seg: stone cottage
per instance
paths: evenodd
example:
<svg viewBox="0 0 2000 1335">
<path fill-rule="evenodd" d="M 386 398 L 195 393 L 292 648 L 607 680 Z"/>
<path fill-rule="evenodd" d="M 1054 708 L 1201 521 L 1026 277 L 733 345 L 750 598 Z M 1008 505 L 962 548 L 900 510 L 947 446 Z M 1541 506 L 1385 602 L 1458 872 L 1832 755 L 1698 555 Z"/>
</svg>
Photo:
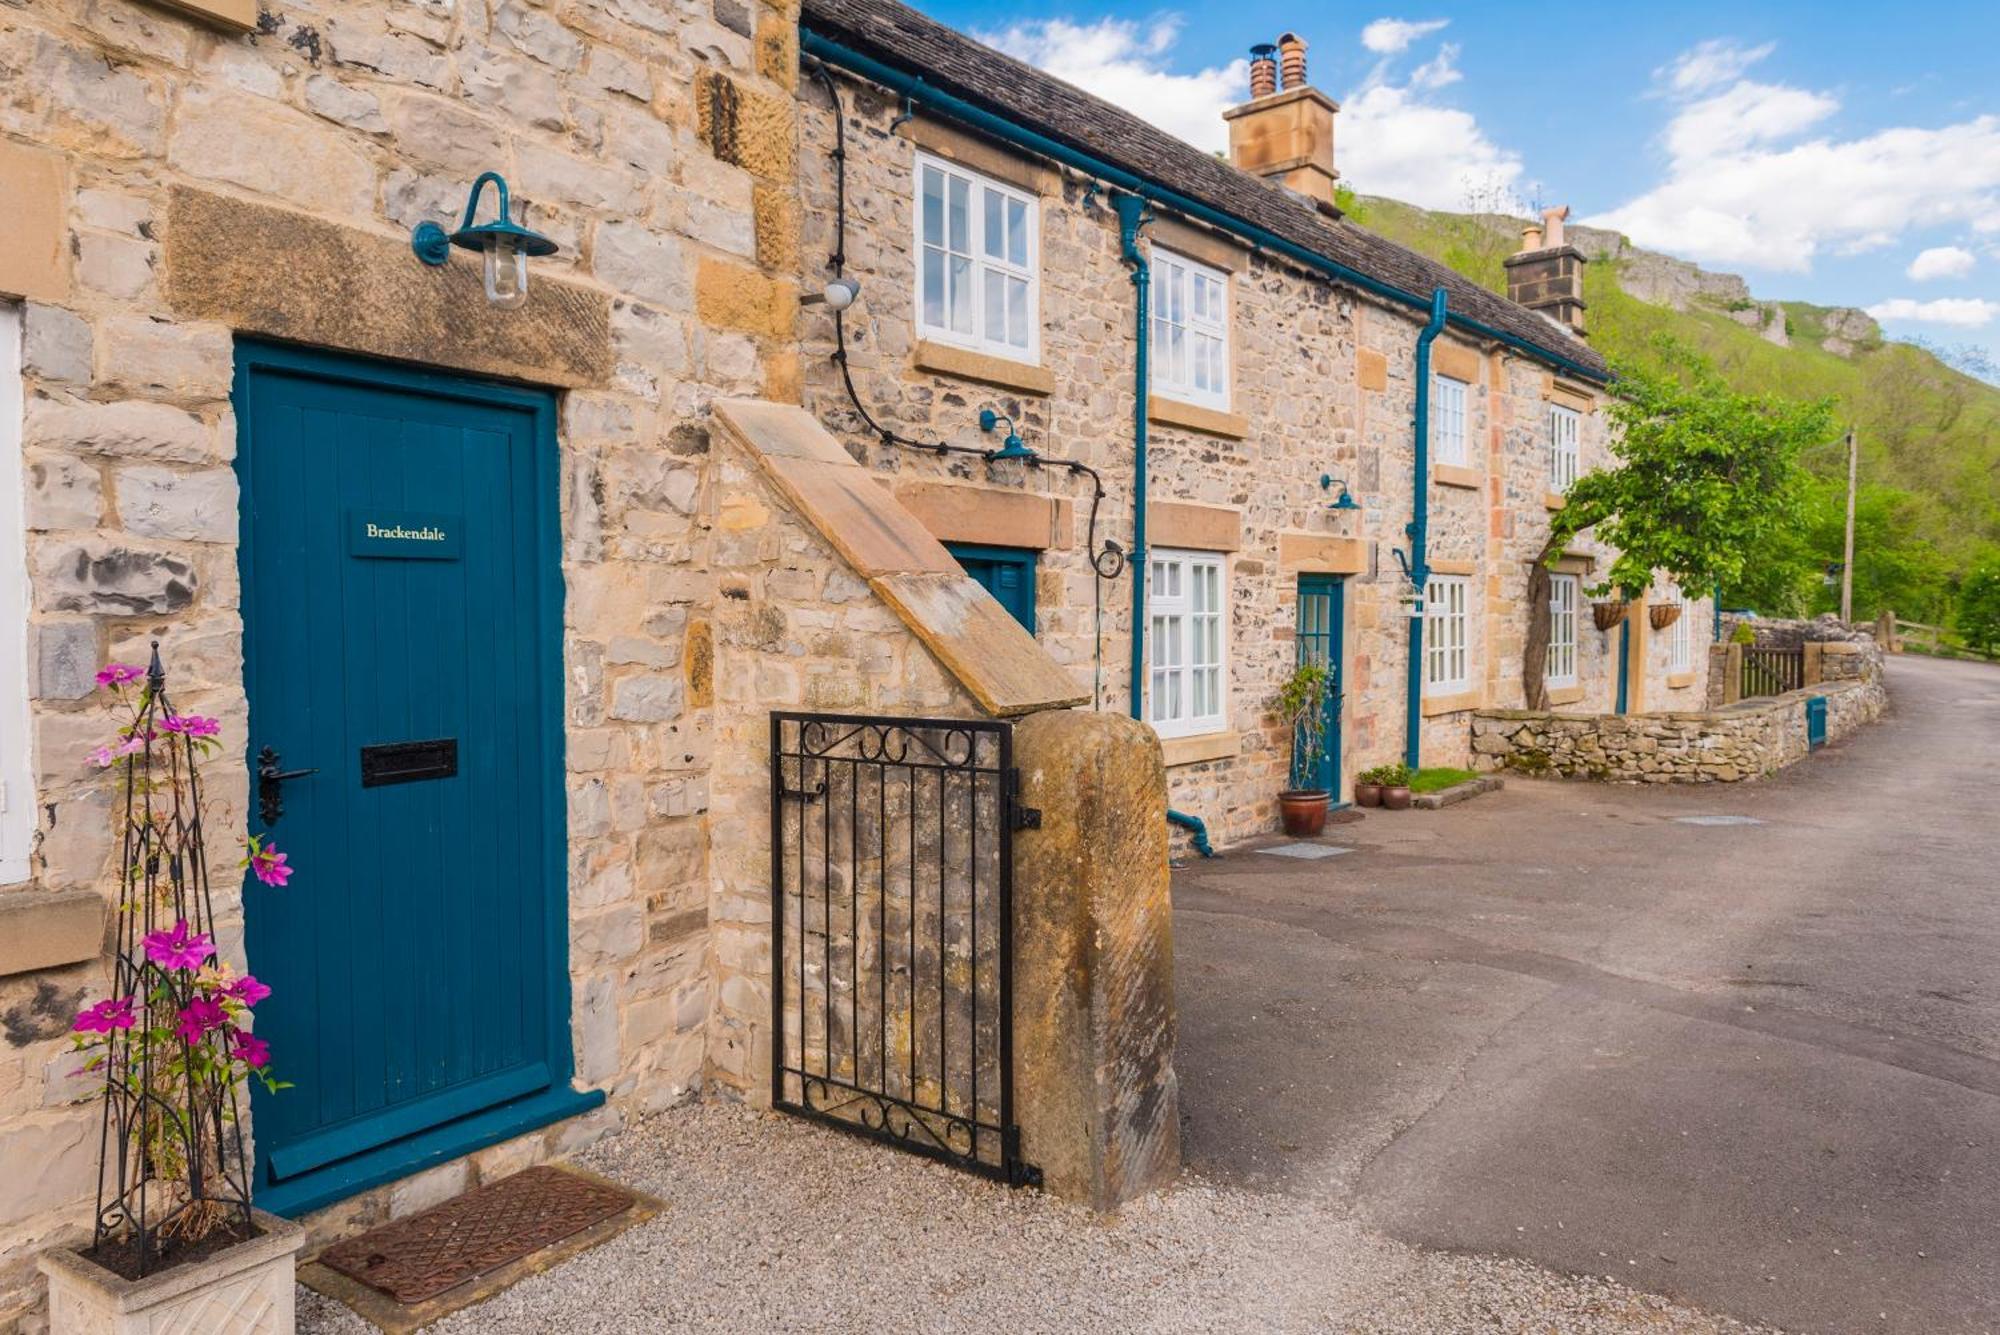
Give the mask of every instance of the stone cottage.
<svg viewBox="0 0 2000 1335">
<path fill-rule="evenodd" d="M 0 1326 L 38 1306 L 33 1254 L 78 1234 L 94 1193 L 97 1119 L 66 1050 L 69 1016 L 103 989 L 106 900 L 116 879 L 112 788 L 82 760 L 118 723 L 92 674 L 160 644 L 179 706 L 219 718 L 226 757 L 210 768 L 212 866 L 234 867 L 239 831 L 268 832 L 300 870 L 285 893 L 218 883 L 226 955 L 278 989 L 258 1020 L 300 1091 L 251 1106 L 258 1202 L 336 1233 L 567 1149 L 700 1090 L 770 1097 L 769 712 L 780 709 L 994 718 L 1087 705 L 1152 723 L 1178 808 L 1220 842 L 1269 828 L 1288 753 L 1267 700 L 1301 654 L 1329 663 L 1342 679 L 1330 787 L 1411 747 L 1425 764 L 1464 762 L 1470 709 L 1518 703 L 1524 562 L 1566 480 L 1603 457 L 1603 363 L 1582 340 L 1578 258 L 1554 231 L 1523 250 L 1513 304 L 1339 218 L 1331 101 L 1307 83 L 1302 41 L 1262 52 L 1224 164 L 897 5 L 870 0 L 666 5 L 649 0 L 49 0 L 0 7 L 0 1153 Z M 1566 554 L 1551 682 L 1580 709 L 1667 703 L 1693 684 L 1671 636 L 1591 630 L 1581 592 L 1602 552 Z M 511 217 L 554 251 L 481 255 L 423 237 L 488 225 L 511 189 Z M 814 443 L 809 484 L 793 444 L 800 418 L 844 443 L 851 468 Z M 1420 550 L 1405 532 L 1420 496 L 1430 512 Z M 1420 489 L 1412 421 L 1431 423 Z M 1413 612 L 1428 648 L 1408 675 Z M 761 430 L 787 404 L 794 436 Z"/>
</svg>

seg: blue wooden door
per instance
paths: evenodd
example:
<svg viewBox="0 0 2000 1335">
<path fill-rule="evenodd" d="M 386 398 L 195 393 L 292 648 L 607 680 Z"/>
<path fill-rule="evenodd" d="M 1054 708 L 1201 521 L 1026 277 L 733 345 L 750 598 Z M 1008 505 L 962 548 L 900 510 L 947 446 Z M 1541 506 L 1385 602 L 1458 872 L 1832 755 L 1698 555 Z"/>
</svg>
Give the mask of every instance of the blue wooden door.
<svg viewBox="0 0 2000 1335">
<path fill-rule="evenodd" d="M 946 547 L 970 576 L 988 590 L 1032 636 L 1035 632 L 1035 583 L 1037 555 L 1032 549 L 953 543 L 945 543 Z"/>
<path fill-rule="evenodd" d="M 253 1094 L 257 1202 L 296 1213 L 576 1109 L 570 1078 L 561 731 L 560 608 L 553 401 L 549 394 L 290 349 L 243 344 L 237 366 L 246 688 L 250 705 L 251 816 L 298 868 L 287 888 L 246 885 L 246 946 L 252 970 L 275 989 L 256 1017 L 287 1091 Z M 260 758 L 269 769 L 313 772 L 276 784 L 256 778 Z"/>
<path fill-rule="evenodd" d="M 1317 665 L 1326 668 L 1331 681 L 1325 705 L 1326 748 L 1311 786 L 1331 792 L 1337 803 L 1340 797 L 1340 730 L 1342 698 L 1344 687 L 1343 620 L 1343 577 L 1310 573 L 1298 575 L 1296 622 L 1296 662 L 1301 665 Z"/>
</svg>

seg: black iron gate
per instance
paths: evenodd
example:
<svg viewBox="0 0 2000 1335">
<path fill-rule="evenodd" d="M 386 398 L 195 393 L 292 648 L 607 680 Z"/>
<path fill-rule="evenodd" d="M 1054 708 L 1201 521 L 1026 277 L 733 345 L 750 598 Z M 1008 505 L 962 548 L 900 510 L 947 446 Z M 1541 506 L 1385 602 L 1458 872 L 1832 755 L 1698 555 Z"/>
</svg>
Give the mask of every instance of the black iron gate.
<svg viewBox="0 0 2000 1335">
<path fill-rule="evenodd" d="M 1013 1104 L 1012 997 L 1012 835 L 1035 816 L 1017 804 L 1011 724 L 990 721 L 940 720 L 776 712 L 772 716 L 773 1106 L 1019 1185 L 1039 1182 L 1039 1172 L 1022 1162 Z"/>
</svg>

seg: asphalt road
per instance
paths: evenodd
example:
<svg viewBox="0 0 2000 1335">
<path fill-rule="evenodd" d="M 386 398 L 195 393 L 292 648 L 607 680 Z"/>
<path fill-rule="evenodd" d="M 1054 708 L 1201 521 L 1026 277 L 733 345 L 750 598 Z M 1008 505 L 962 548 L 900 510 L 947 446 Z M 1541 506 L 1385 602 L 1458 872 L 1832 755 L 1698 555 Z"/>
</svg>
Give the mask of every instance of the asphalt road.
<svg viewBox="0 0 2000 1335">
<path fill-rule="evenodd" d="M 1189 1165 L 1209 1178 L 1330 1202 L 1399 1239 L 1440 1248 L 1517 1256 L 1572 1273 L 1601 1274 L 1720 1313 L 1803 1331 L 2000 1331 L 2000 668 L 1903 658 L 1891 663 L 1892 715 L 1774 779 L 1743 785 L 1652 789 L 1527 781 L 1443 812 L 1373 813 L 1323 840 L 1353 851 L 1315 862 L 1244 849 L 1177 873 L 1174 893 L 1183 1113 Z M 1678 817 L 1749 816 L 1760 824 L 1691 825 Z"/>
</svg>

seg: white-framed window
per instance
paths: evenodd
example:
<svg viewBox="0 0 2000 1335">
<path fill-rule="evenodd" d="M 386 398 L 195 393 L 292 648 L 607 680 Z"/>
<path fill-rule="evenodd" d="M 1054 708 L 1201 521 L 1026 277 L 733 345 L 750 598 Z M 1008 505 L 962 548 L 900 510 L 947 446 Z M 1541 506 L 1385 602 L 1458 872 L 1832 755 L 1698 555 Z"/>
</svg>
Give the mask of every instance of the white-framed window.
<svg viewBox="0 0 2000 1335">
<path fill-rule="evenodd" d="M 0 300 L 0 885 L 27 880 L 35 810 L 30 752 L 27 627 L 28 581 L 26 564 L 22 443 L 23 394 L 21 361 L 22 331 L 20 307 Z"/>
<path fill-rule="evenodd" d="M 1149 555 L 1147 596 L 1149 673 L 1146 715 L 1163 738 L 1221 731 L 1227 726 L 1226 690 L 1227 608 L 1225 557 L 1219 553 L 1155 548 Z"/>
<path fill-rule="evenodd" d="M 916 306 L 920 336 L 1031 363 L 1038 358 L 1039 203 L 1032 195 L 920 152 L 915 165 L 914 225 L 918 252 Z"/>
<path fill-rule="evenodd" d="M 1574 409 L 1558 404 L 1548 404 L 1548 489 L 1558 494 L 1565 493 L 1577 478 L 1579 469 L 1579 447 L 1581 414 Z"/>
<path fill-rule="evenodd" d="M 1433 461 L 1440 464 L 1462 466 L 1469 463 L 1468 431 L 1468 383 L 1438 373 L 1434 377 L 1430 408 Z"/>
<path fill-rule="evenodd" d="M 1469 580 L 1462 576 L 1433 575 L 1427 583 L 1424 604 L 1424 691 L 1431 695 L 1461 694 L 1470 688 L 1469 617 Z"/>
<path fill-rule="evenodd" d="M 1693 611 L 1678 587 L 1669 585 L 1666 600 L 1680 607 L 1680 614 L 1669 626 L 1667 632 L 1669 672 L 1676 675 L 1693 671 L 1693 643 L 1691 627 Z"/>
<path fill-rule="evenodd" d="M 1548 686 L 1567 687 L 1576 685 L 1578 680 L 1578 617 L 1580 578 L 1572 574 L 1552 574 L 1550 582 L 1549 615 L 1550 626 L 1545 681 Z"/>
<path fill-rule="evenodd" d="M 1151 260 L 1151 391 L 1173 399 L 1226 411 L 1229 405 L 1229 302 L 1228 275 L 1155 246 Z"/>
</svg>

